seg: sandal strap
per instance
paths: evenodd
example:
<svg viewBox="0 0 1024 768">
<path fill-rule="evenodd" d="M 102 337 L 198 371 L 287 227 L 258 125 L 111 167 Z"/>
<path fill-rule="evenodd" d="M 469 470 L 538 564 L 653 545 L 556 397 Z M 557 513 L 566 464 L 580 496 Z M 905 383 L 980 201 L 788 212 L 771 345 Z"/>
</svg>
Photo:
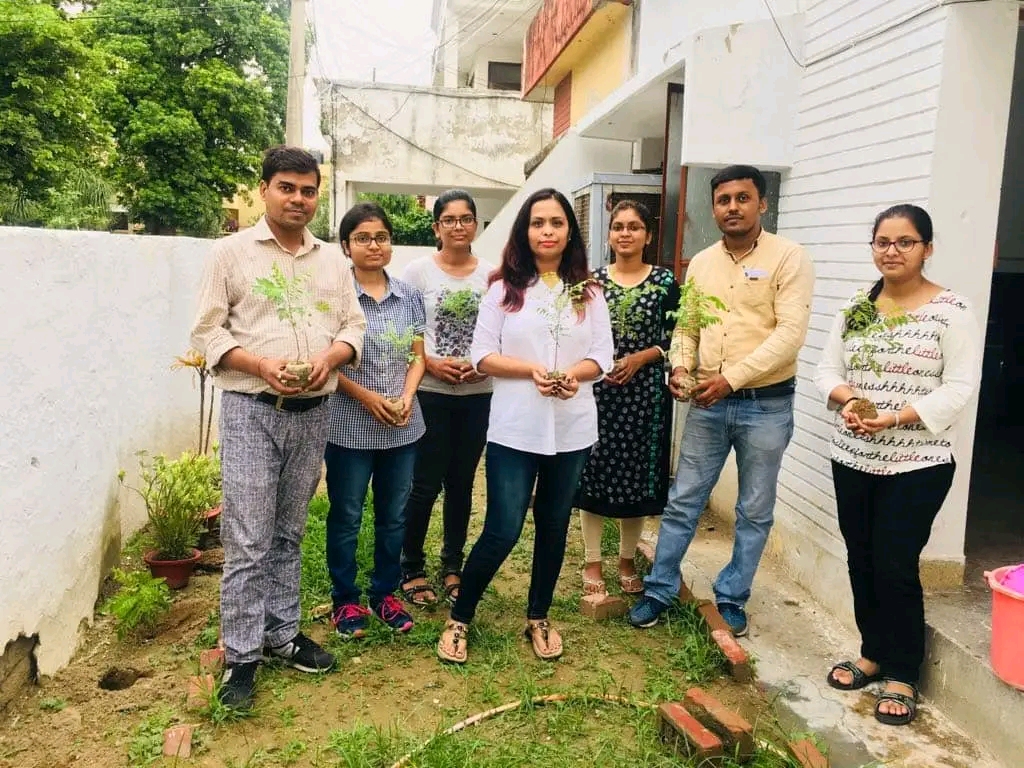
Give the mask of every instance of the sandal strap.
<svg viewBox="0 0 1024 768">
<path fill-rule="evenodd" d="M 851 685 L 858 685 L 867 680 L 868 675 L 853 662 L 848 660 L 835 664 L 832 668 L 830 675 L 834 681 L 835 679 L 834 673 L 838 670 L 843 670 L 849 672 L 852 677 Z"/>
<path fill-rule="evenodd" d="M 915 697 L 909 696 L 898 692 L 884 691 L 878 695 L 875 707 L 877 713 L 882 702 L 887 701 L 891 701 L 899 703 L 906 707 L 912 715 L 916 712 L 917 705 L 917 701 Z"/>
</svg>

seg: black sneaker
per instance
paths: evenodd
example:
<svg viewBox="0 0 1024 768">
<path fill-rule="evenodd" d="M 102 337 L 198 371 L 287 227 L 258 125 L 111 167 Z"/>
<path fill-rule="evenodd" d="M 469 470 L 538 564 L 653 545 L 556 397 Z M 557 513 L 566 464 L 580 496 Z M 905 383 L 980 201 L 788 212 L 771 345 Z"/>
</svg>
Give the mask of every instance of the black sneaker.
<svg viewBox="0 0 1024 768">
<path fill-rule="evenodd" d="M 255 676 L 259 662 L 228 664 L 225 670 L 218 693 L 218 697 L 221 703 L 230 708 L 241 711 L 247 711 L 252 708 L 255 691 Z"/>
<path fill-rule="evenodd" d="M 272 648 L 268 646 L 264 648 L 263 655 L 268 660 L 278 660 L 293 668 L 306 673 L 320 673 L 330 671 L 334 666 L 336 661 L 334 656 L 323 649 L 318 644 L 300 632 L 290 641 L 280 646 Z"/>
</svg>

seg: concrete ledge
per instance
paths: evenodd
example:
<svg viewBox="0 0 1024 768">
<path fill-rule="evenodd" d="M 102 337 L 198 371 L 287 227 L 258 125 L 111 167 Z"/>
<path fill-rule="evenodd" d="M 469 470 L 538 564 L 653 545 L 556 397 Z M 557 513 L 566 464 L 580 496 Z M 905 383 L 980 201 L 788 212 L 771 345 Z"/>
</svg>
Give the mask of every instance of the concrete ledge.
<svg viewBox="0 0 1024 768">
<path fill-rule="evenodd" d="M 922 694 L 1007 766 L 1020 766 L 1024 752 L 1024 693 L 1010 687 L 996 677 L 986 659 L 973 652 L 949 633 L 928 623 L 926 630 L 927 654 L 921 681 Z"/>
</svg>

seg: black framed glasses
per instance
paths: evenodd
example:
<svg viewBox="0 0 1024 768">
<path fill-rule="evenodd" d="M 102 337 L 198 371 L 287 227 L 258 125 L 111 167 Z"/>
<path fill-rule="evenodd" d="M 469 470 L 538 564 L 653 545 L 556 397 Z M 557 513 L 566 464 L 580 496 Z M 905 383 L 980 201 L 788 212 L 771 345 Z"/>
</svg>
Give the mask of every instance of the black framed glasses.
<svg viewBox="0 0 1024 768">
<path fill-rule="evenodd" d="M 870 243 L 872 248 L 876 253 L 883 254 L 887 252 L 891 247 L 895 247 L 898 254 L 906 254 L 913 250 L 916 245 L 924 243 L 923 240 L 906 237 L 895 240 L 890 240 L 886 238 L 877 238 Z"/>
<path fill-rule="evenodd" d="M 379 232 L 372 235 L 366 232 L 362 232 L 351 235 L 350 240 L 354 243 L 366 247 L 372 242 L 376 242 L 378 246 L 385 246 L 391 244 L 391 235 L 386 232 Z"/>
<path fill-rule="evenodd" d="M 620 233 L 624 231 L 628 231 L 634 233 L 646 230 L 646 226 L 640 222 L 629 222 L 628 224 L 624 224 L 621 222 L 617 222 L 611 225 L 610 230 L 611 232 Z"/>
<path fill-rule="evenodd" d="M 445 229 L 453 229 L 460 223 L 465 229 L 476 223 L 477 220 L 475 216 L 467 214 L 460 217 L 448 216 L 440 218 L 438 222 L 441 227 Z"/>
</svg>

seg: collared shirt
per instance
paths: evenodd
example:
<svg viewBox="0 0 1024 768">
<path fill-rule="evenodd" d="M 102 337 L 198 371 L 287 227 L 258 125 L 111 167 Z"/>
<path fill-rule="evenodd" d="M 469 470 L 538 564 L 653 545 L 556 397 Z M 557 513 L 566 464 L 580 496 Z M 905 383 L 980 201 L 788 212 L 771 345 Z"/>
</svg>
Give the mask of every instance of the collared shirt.
<svg viewBox="0 0 1024 768">
<path fill-rule="evenodd" d="M 693 280 L 707 294 L 718 297 L 726 306 L 726 310 L 717 312 L 723 322 L 708 327 L 697 333 L 685 334 L 678 327 L 674 333 L 669 359 L 672 366 L 694 372 L 700 381 L 722 373 L 734 390 L 761 387 L 784 381 L 796 375 L 798 353 L 804 341 L 808 327 L 814 282 L 813 263 L 800 245 L 763 230 L 752 249 L 739 257 L 729 253 L 722 240 L 698 253 L 690 263 L 686 277 Z"/>
<path fill-rule="evenodd" d="M 221 359 L 231 349 L 239 347 L 256 356 L 292 360 L 307 360 L 336 342 L 345 342 L 354 349 L 357 362 L 361 354 L 365 321 L 356 296 L 352 276 L 340 247 L 326 245 L 305 229 L 301 248 L 294 256 L 279 243 L 262 217 L 255 226 L 220 240 L 214 245 L 201 280 L 197 314 L 191 336 L 191 346 L 204 354 L 217 386 L 224 390 L 253 394 L 273 390 L 261 377 L 219 366 Z M 278 265 L 287 277 L 308 274 L 309 323 L 298 328 L 298 345 L 291 325 L 278 317 L 276 307 L 266 298 L 253 292 L 257 278 L 269 277 L 274 264 Z M 300 397 L 315 397 L 334 391 L 337 381 L 332 375 L 323 389 L 301 393 Z M 328 308 L 323 312 L 313 308 L 322 303 Z"/>
<path fill-rule="evenodd" d="M 613 341 L 608 308 L 602 292 L 598 289 L 587 303 L 583 317 L 579 318 L 571 305 L 562 310 L 560 317 L 554 313 L 554 301 L 564 289 L 561 280 L 551 289 L 540 280 L 526 289 L 523 308 L 517 312 L 508 312 L 501 305 L 505 290 L 503 280 L 492 285 L 482 299 L 470 353 L 474 367 L 490 354 L 498 354 L 564 371 L 585 359 L 594 360 L 604 374 L 613 368 Z M 516 450 L 545 455 L 581 450 L 594 444 L 598 438 L 597 413 L 592 381 L 580 382 L 577 394 L 568 400 L 542 396 L 531 379 L 494 378 L 487 440 Z"/>
<path fill-rule="evenodd" d="M 387 276 L 387 289 L 379 302 L 355 283 L 358 300 L 366 319 L 366 331 L 361 364 L 357 370 L 345 365 L 341 370 L 345 376 L 362 387 L 387 397 L 399 397 L 404 390 L 411 348 L 397 349 L 386 337 L 392 333 L 400 335 L 410 329 L 417 338 L 423 336 L 425 324 L 423 297 L 417 289 L 402 280 Z M 425 432 L 425 425 L 418 401 L 415 397 L 409 423 L 401 427 L 382 424 L 373 417 L 362 404 L 344 392 L 339 391 L 330 397 L 331 412 L 328 440 L 335 445 L 354 450 L 384 450 L 405 446 L 418 440 Z"/>
</svg>

